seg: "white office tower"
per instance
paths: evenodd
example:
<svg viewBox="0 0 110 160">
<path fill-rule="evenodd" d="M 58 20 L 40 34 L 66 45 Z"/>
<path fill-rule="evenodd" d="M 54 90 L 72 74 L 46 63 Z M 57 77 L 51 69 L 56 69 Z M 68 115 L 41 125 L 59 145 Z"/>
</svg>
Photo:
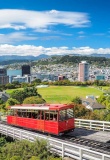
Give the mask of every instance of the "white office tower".
<svg viewBox="0 0 110 160">
<path fill-rule="evenodd" d="M 82 82 L 89 80 L 89 63 L 88 63 L 85 61 L 81 61 L 81 63 L 79 63 L 79 71 L 78 80 Z"/>
</svg>

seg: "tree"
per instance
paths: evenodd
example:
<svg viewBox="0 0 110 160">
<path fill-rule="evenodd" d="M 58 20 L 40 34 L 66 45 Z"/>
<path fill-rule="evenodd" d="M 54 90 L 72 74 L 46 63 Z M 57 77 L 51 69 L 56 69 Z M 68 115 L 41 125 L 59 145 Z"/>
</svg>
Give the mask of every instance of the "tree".
<svg viewBox="0 0 110 160">
<path fill-rule="evenodd" d="M 33 142 L 31 142 L 24 140 L 20 141 L 16 141 L 12 143 L 8 143 L 4 146 L 1 149 L 0 154 L 0 158 L 3 160 L 51 160 L 49 159 L 57 160 L 62 160 L 59 158 L 60 159 L 56 158 L 54 159 L 54 158 L 50 152 L 50 147 L 47 142 L 46 140 L 41 140 L 37 139 Z"/>
<path fill-rule="evenodd" d="M 94 83 L 94 85 L 99 86 L 99 80 L 95 80 Z"/>
<path fill-rule="evenodd" d="M 6 108 L 5 103 L 1 104 L 0 105 L 0 111 L 2 112 L 6 112 Z"/>
<path fill-rule="evenodd" d="M 30 160 L 39 160 L 41 159 L 36 156 L 32 156 Z"/>
<path fill-rule="evenodd" d="M 21 83 L 18 81 L 13 81 L 12 84 L 19 85 Z"/>
<path fill-rule="evenodd" d="M 23 102 L 25 98 L 33 96 L 36 96 L 41 97 L 41 95 L 39 95 L 36 88 L 34 87 L 28 87 L 24 88 L 24 90 L 16 90 L 12 92 L 11 97 L 11 98 L 15 99 L 19 102 L 20 102 L 21 105 L 22 103 Z"/>
<path fill-rule="evenodd" d="M 32 83 L 39 84 L 41 83 L 41 80 L 39 79 L 34 79 L 36 80 L 32 81 Z"/>
<path fill-rule="evenodd" d="M 11 97 L 11 98 L 16 99 L 19 103 L 20 101 L 20 105 L 26 97 L 26 95 L 24 91 L 22 90 L 16 90 L 12 92 Z"/>
<path fill-rule="evenodd" d="M 0 104 L 3 104 L 4 102 L 0 97 Z"/>
<path fill-rule="evenodd" d="M 11 98 L 9 98 L 6 103 L 6 109 L 9 105 L 10 106 L 17 104 L 20 104 L 20 102 L 15 99 Z"/>
<path fill-rule="evenodd" d="M 41 98 L 36 96 L 31 96 L 33 97 L 26 97 L 28 98 L 24 99 L 23 104 L 41 104 L 47 102 L 45 100 Z"/>
<path fill-rule="evenodd" d="M 110 102 L 109 102 L 106 107 L 108 111 L 109 110 L 110 112 Z"/>
<path fill-rule="evenodd" d="M 0 84 L 0 92 L 3 91 L 3 85 Z"/>
<path fill-rule="evenodd" d="M 6 143 L 6 139 L 4 137 L 0 137 L 0 148 L 4 146 Z"/>
<path fill-rule="evenodd" d="M 34 87 L 26 87 L 25 89 L 24 87 L 24 92 L 26 97 L 34 96 L 38 96 L 38 93 L 36 88 Z"/>
<path fill-rule="evenodd" d="M 28 87 L 28 83 L 24 82 L 21 83 L 21 88 Z"/>
<path fill-rule="evenodd" d="M 76 97 L 72 99 L 72 102 L 76 104 L 82 104 L 82 101 L 80 97 L 76 96 Z"/>
<path fill-rule="evenodd" d="M 19 157 L 21 156 L 13 156 L 9 159 L 12 160 L 23 160 Z"/>
<path fill-rule="evenodd" d="M 105 120 L 110 122 L 110 110 L 106 110 L 104 117 L 104 121 Z"/>
<path fill-rule="evenodd" d="M 103 94 L 96 100 L 100 103 L 101 103 L 106 100 L 106 96 Z"/>
<path fill-rule="evenodd" d="M 9 83 L 4 86 L 8 89 L 15 89 L 15 84 L 13 84 Z"/>
<path fill-rule="evenodd" d="M 95 120 L 100 120 L 100 114 L 98 114 L 94 112 L 92 112 L 90 116 L 89 115 L 90 119 Z"/>
<path fill-rule="evenodd" d="M 89 115 L 93 112 L 91 110 L 84 108 L 86 107 L 80 104 L 75 104 L 73 108 L 74 114 L 76 119 L 77 118 L 82 118 L 83 116 L 83 118 L 87 116 L 91 116 Z"/>
</svg>

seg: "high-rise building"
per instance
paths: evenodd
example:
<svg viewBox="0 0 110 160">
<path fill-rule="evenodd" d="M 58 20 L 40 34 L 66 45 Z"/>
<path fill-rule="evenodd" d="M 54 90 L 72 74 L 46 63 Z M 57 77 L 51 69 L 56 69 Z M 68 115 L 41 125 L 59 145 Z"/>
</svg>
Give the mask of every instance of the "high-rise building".
<svg viewBox="0 0 110 160">
<path fill-rule="evenodd" d="M 81 63 L 79 63 L 79 75 L 78 80 L 82 82 L 89 80 L 89 63 L 88 63 L 85 61 L 81 61 Z"/>
<path fill-rule="evenodd" d="M 0 68 L 0 84 L 4 85 L 3 84 L 5 85 L 5 84 L 9 83 L 9 76 L 7 76 L 7 70 L 4 68 Z"/>
<path fill-rule="evenodd" d="M 30 69 L 30 65 L 23 65 L 22 68 L 22 76 L 26 75 L 30 75 L 31 73 Z"/>
<path fill-rule="evenodd" d="M 9 83 L 9 76 L 0 76 L 0 84 L 5 85 L 8 83 Z"/>
<path fill-rule="evenodd" d="M 0 76 L 6 76 L 7 74 L 7 70 L 4 68 L 0 68 Z"/>
</svg>

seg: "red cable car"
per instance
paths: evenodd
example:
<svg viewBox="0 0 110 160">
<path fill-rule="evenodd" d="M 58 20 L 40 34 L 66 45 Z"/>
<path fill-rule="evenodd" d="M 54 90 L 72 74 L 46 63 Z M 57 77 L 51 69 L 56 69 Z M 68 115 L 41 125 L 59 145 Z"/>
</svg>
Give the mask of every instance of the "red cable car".
<svg viewBox="0 0 110 160">
<path fill-rule="evenodd" d="M 19 126 L 36 130 L 52 134 L 59 135 L 63 133 L 68 132 L 72 130 L 74 130 L 75 126 L 74 118 L 73 109 L 74 106 L 71 104 L 21 104 L 23 105 L 19 105 L 11 106 L 9 108 L 9 114 L 7 117 L 7 123 L 12 125 Z"/>
</svg>

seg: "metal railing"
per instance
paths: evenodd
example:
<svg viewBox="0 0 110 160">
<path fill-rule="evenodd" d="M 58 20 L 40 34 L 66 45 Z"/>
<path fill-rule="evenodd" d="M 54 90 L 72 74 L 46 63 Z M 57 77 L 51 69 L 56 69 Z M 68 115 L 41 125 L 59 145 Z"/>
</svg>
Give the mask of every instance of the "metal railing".
<svg viewBox="0 0 110 160">
<path fill-rule="evenodd" d="M 110 122 L 104 121 L 89 120 L 83 119 L 75 119 L 75 123 L 76 127 L 89 129 L 94 130 L 106 131 L 110 132 Z"/>
<path fill-rule="evenodd" d="M 63 157 L 65 157 L 65 156 L 73 158 L 77 160 L 84 160 L 110 160 L 110 155 L 104 154 L 96 151 L 92 151 L 90 147 L 90 149 L 87 149 L 85 145 L 85 147 L 78 146 L 77 144 L 73 144 L 68 142 L 66 142 L 62 140 L 56 139 L 52 137 L 50 137 L 40 134 L 25 130 L 16 128 L 17 127 L 7 126 L 9 125 L 0 124 L 0 133 L 4 135 L 12 137 L 14 139 L 22 140 L 24 139 L 28 140 L 32 142 L 37 138 L 45 139 L 48 140 L 49 144 L 51 148 L 51 151 L 56 153 Z"/>
</svg>

